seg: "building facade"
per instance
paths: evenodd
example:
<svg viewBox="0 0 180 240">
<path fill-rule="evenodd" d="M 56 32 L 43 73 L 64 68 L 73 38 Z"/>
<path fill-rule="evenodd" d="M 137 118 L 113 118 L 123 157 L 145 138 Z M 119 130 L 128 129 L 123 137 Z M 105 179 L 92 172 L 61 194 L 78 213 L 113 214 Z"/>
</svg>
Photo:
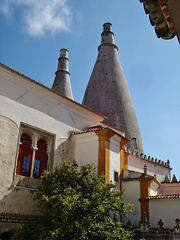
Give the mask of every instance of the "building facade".
<svg viewBox="0 0 180 240">
<path fill-rule="evenodd" d="M 103 25 L 102 39 L 97 60 L 84 97 L 83 104 L 79 104 L 73 100 L 68 68 L 68 53 L 66 49 L 62 49 L 58 63 L 58 68 L 52 90 L 41 84 L 0 63 L 0 180 L 1 184 L 0 193 L 0 234 L 8 230 L 12 225 L 25 222 L 27 219 L 41 214 L 32 199 L 33 195 L 37 190 L 41 176 L 44 170 L 53 171 L 55 167 L 59 166 L 67 159 L 71 161 L 75 160 L 80 165 L 86 163 L 96 163 L 99 174 L 104 174 L 106 182 L 118 182 L 120 190 L 125 188 L 124 199 L 129 203 L 134 203 L 134 210 L 128 217 L 123 219 L 124 224 L 127 225 L 130 217 L 133 223 L 134 227 L 138 227 L 139 221 L 143 221 L 144 211 L 148 220 L 152 222 L 153 227 L 156 227 L 157 222 L 162 216 L 167 228 L 172 228 L 174 220 L 180 216 L 180 209 L 176 207 L 180 202 L 180 184 L 175 177 L 171 180 L 171 169 L 168 161 L 164 162 L 145 155 L 137 119 L 131 98 L 119 59 L 110 22 Z M 91 84 L 104 89 L 100 97 L 97 91 L 91 91 Z M 167 205 L 172 208 L 173 216 L 165 213 L 164 209 Z M 110 99 L 111 104 L 102 105 Z M 94 102 L 98 98 L 98 109 Z M 114 102 L 118 102 L 115 110 Z M 105 115 L 107 105 L 108 111 Z"/>
</svg>

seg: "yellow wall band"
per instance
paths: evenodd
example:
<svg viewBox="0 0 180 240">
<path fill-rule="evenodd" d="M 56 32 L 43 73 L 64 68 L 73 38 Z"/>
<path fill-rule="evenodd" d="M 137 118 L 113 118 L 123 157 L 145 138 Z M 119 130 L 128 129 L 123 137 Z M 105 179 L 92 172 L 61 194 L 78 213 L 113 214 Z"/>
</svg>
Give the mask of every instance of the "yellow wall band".
<svg viewBox="0 0 180 240">
<path fill-rule="evenodd" d="M 110 181 L 110 139 L 115 133 L 109 129 L 102 129 L 104 130 L 96 131 L 96 133 L 98 136 L 99 145 L 98 148 L 98 174 L 104 174 L 105 178 L 105 183 L 109 183 Z"/>
</svg>

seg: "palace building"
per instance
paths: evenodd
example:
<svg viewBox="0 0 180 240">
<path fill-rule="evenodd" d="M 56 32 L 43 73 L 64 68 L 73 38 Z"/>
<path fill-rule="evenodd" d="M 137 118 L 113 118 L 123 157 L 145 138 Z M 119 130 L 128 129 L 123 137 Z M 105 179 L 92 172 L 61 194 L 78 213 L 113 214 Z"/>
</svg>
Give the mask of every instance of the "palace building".
<svg viewBox="0 0 180 240">
<path fill-rule="evenodd" d="M 1 184 L 0 193 L 0 235 L 13 225 L 25 222 L 30 218 L 41 214 L 32 199 L 32 195 L 37 191 L 41 175 L 45 169 L 52 172 L 56 166 L 60 166 L 66 158 L 70 161 L 74 160 L 80 165 L 86 163 L 96 163 L 99 174 L 104 174 L 106 182 L 117 182 L 120 189 L 125 189 L 124 198 L 127 203 L 134 203 L 134 210 L 127 217 L 122 219 L 125 225 L 132 221 L 133 227 L 138 228 L 139 222 L 143 221 L 145 211 L 147 220 L 151 222 L 151 227 L 156 228 L 160 217 L 164 222 L 164 228 L 173 229 L 176 220 L 180 215 L 180 185 L 175 176 L 171 178 L 171 169 L 169 161 L 165 162 L 146 155 L 144 149 L 139 126 L 132 100 L 120 62 L 118 54 L 118 48 L 115 43 L 111 24 L 106 22 L 103 26 L 102 39 L 98 51 L 98 55 L 81 105 L 74 101 L 70 82 L 68 50 L 61 48 L 55 80 L 51 89 L 0 63 L 0 180 Z"/>
</svg>

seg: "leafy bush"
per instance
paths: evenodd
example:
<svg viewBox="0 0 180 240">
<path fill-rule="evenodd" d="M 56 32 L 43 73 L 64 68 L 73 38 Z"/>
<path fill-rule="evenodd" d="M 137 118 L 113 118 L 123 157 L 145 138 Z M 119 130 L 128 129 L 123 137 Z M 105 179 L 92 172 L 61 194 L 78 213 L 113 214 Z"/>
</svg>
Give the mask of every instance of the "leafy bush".
<svg viewBox="0 0 180 240">
<path fill-rule="evenodd" d="M 131 205 L 125 203 L 119 190 L 115 190 L 115 185 L 111 183 L 109 184 L 105 184 L 104 177 L 97 174 L 95 166 L 90 164 L 84 165 L 78 171 L 78 167 L 76 163 L 70 164 L 69 162 L 65 162 L 60 169 L 56 168 L 53 173 L 45 172 L 41 179 L 41 183 L 38 191 L 35 197 L 42 212 L 44 217 L 36 220 L 32 220 L 30 223 L 18 227 L 14 232 L 12 239 L 17 240 L 60 240 L 82 240 L 84 239 L 89 240 L 132 239 L 132 233 L 128 230 L 123 229 L 122 224 L 119 220 L 120 215 L 126 215 L 127 211 L 132 209 Z"/>
</svg>

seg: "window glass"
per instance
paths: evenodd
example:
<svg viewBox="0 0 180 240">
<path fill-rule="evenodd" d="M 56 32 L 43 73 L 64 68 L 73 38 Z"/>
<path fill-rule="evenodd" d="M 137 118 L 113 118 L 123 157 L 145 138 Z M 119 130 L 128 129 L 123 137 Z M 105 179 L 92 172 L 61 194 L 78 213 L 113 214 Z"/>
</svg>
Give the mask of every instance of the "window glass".
<svg viewBox="0 0 180 240">
<path fill-rule="evenodd" d="M 135 149 L 137 149 L 137 143 L 136 138 L 133 138 L 134 148 Z"/>
<path fill-rule="evenodd" d="M 22 171 L 23 174 L 28 174 L 29 165 L 30 161 L 30 158 L 25 156 L 24 156 L 23 160 Z"/>
<path fill-rule="evenodd" d="M 28 129 L 23 128 L 24 133 L 22 133 L 19 143 L 19 149 L 17 162 L 16 173 L 18 175 L 22 175 L 27 177 L 40 178 L 43 173 L 43 171 L 47 169 L 48 159 L 48 147 L 49 139 L 46 135 L 42 134 L 35 130 L 26 128 Z M 52 165 L 49 166 L 52 167 Z"/>
<path fill-rule="evenodd" d="M 23 134 L 20 140 L 21 144 L 19 148 L 18 160 L 17 165 L 16 173 L 19 175 L 30 176 L 31 167 L 32 161 L 32 141 L 31 137 L 27 134 Z"/>
<path fill-rule="evenodd" d="M 35 159 L 34 165 L 33 176 L 34 177 L 39 177 L 40 167 L 40 160 Z"/>
</svg>

